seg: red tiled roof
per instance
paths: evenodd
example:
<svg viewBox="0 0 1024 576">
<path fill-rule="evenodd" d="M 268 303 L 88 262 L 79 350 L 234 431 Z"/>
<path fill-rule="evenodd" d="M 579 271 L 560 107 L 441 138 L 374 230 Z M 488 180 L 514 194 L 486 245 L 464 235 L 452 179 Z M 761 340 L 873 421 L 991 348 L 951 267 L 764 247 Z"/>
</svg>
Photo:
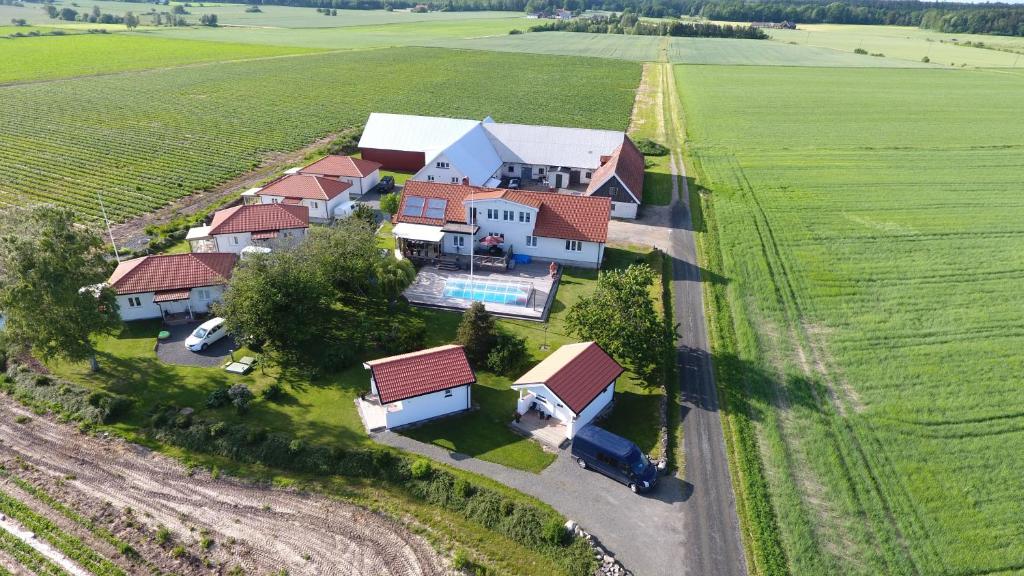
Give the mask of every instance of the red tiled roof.
<svg viewBox="0 0 1024 576">
<path fill-rule="evenodd" d="M 599 346 L 594 342 L 579 343 L 564 345 L 538 364 L 515 382 L 513 386 L 529 384 L 543 384 L 556 395 L 577 415 L 585 409 L 609 384 L 623 373 L 624 369 Z"/>
<path fill-rule="evenodd" d="M 632 141 L 627 135 L 621 145 L 616 149 L 608 160 L 594 172 L 587 190 L 587 194 L 591 194 L 604 184 L 610 176 L 615 175 L 641 202 L 643 197 L 643 187 L 645 166 L 643 154 L 638 150 Z"/>
<path fill-rule="evenodd" d="M 309 228 L 309 211 L 306 206 L 298 205 L 270 204 L 252 204 L 239 206 L 217 211 L 214 215 L 208 234 L 212 235 L 251 232 L 273 231 L 296 228 Z"/>
<path fill-rule="evenodd" d="M 178 290 L 187 290 L 191 288 L 227 284 L 238 256 L 230 253 L 188 253 L 184 254 L 145 256 L 120 263 L 108 281 L 109 285 L 119 294 L 129 294 Z"/>
<path fill-rule="evenodd" d="M 330 200 L 351 187 L 350 183 L 317 176 L 302 174 L 290 174 L 282 177 L 272 182 L 261 189 L 255 194 L 264 195 L 281 196 L 287 198 L 295 198 L 319 200 Z"/>
<path fill-rule="evenodd" d="M 379 162 L 341 155 L 328 155 L 315 162 L 301 169 L 300 174 L 319 174 L 336 177 L 356 177 L 361 178 L 367 176 L 383 166 Z"/>
<path fill-rule="evenodd" d="M 461 345 L 446 345 L 438 347 L 366 362 L 374 378 L 381 403 L 386 404 L 477 382 Z"/>
<path fill-rule="evenodd" d="M 482 200 L 500 198 L 538 208 L 538 215 L 533 234 L 544 237 L 597 242 L 606 242 L 611 203 L 609 198 L 564 195 L 553 193 L 485 188 L 460 184 L 451 184 L 410 180 L 406 182 L 401 198 L 401 205 L 393 221 L 442 226 L 447 222 L 466 223 L 466 212 L 463 203 L 469 199 Z M 417 196 L 425 198 L 442 198 L 448 200 L 444 219 L 403 216 L 406 199 L 411 196 Z"/>
</svg>

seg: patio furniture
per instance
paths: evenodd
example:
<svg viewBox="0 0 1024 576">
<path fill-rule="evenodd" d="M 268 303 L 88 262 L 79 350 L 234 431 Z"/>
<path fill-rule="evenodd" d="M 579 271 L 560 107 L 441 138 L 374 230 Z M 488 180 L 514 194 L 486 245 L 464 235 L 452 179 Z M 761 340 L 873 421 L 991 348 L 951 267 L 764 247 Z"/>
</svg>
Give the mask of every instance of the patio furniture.
<svg viewBox="0 0 1024 576">
<path fill-rule="evenodd" d="M 228 362 L 225 366 L 224 370 L 230 373 L 243 375 L 248 373 L 256 362 L 256 358 L 246 356 L 238 361 Z"/>
</svg>

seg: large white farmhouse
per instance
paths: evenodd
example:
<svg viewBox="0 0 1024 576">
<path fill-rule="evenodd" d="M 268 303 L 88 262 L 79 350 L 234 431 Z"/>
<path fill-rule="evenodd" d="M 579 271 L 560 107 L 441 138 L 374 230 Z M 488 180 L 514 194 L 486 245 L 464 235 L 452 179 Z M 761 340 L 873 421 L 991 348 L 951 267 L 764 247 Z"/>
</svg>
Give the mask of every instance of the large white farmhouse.
<svg viewBox="0 0 1024 576">
<path fill-rule="evenodd" d="M 459 183 L 466 179 L 471 185 L 489 187 L 507 186 L 514 177 L 524 189 L 588 196 L 607 197 L 612 200 L 611 216 L 634 219 L 642 199 L 645 166 L 643 155 L 625 133 L 616 131 L 498 123 L 488 117 L 482 121 L 380 113 L 372 113 L 367 122 L 359 144 L 362 158 L 380 163 L 385 169 L 414 172 L 413 180 L 441 183 Z"/>
<path fill-rule="evenodd" d="M 527 255 L 533 259 L 589 268 L 598 268 L 603 260 L 611 202 L 608 197 L 584 197 L 528 191 L 483 188 L 466 184 L 447 184 L 419 181 L 407 181 L 392 232 L 396 238 L 398 256 L 427 261 L 448 260 L 461 265 L 470 255 L 481 251 L 481 241 L 490 240 L 500 245 L 501 253 Z"/>
<path fill-rule="evenodd" d="M 120 262 L 107 283 L 116 292 L 122 320 L 126 321 L 155 318 L 164 318 L 176 315 L 191 317 L 209 312 L 211 305 L 219 300 L 231 275 L 238 256 L 231 253 L 187 253 L 182 254 L 146 256 Z"/>
</svg>

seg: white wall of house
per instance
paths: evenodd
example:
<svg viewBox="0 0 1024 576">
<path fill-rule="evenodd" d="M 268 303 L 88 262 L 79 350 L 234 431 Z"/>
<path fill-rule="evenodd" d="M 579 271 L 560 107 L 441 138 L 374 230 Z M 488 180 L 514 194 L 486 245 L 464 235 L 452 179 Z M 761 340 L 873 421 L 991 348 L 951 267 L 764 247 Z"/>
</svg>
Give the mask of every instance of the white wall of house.
<svg viewBox="0 0 1024 576">
<path fill-rule="evenodd" d="M 615 387 L 615 381 L 612 381 L 601 394 L 597 397 L 572 420 L 568 423 L 567 436 L 571 440 L 577 431 L 592 421 L 613 399 Z"/>
<path fill-rule="evenodd" d="M 466 410 L 470 407 L 470 385 L 464 385 L 445 391 L 441 391 L 407 399 L 387 405 L 387 427 L 392 428 L 451 413 Z"/>
<path fill-rule="evenodd" d="M 522 385 L 523 394 L 517 404 L 517 410 L 520 414 L 524 414 L 529 410 L 531 403 L 536 402 L 538 410 L 550 414 L 555 418 L 568 425 L 576 415 L 544 384 Z"/>
<path fill-rule="evenodd" d="M 570 241 L 567 246 L 567 241 L 563 239 L 542 237 L 537 237 L 535 246 L 526 245 L 525 242 L 516 245 L 515 252 L 530 255 L 536 259 L 545 260 L 552 260 L 559 263 L 574 266 L 589 268 L 598 268 L 603 258 L 604 243 L 581 241 Z"/>
<path fill-rule="evenodd" d="M 613 217 L 635 219 L 637 216 L 637 204 L 631 202 L 627 203 L 621 202 L 613 202 L 611 204 L 611 216 Z"/>
<path fill-rule="evenodd" d="M 279 231 L 278 237 L 270 240 L 252 241 L 252 233 L 248 232 L 231 234 L 220 234 L 212 236 L 216 242 L 218 252 L 240 253 L 244 248 L 253 244 L 270 247 L 288 245 L 302 240 L 306 236 L 307 228 L 294 228 Z"/>
<path fill-rule="evenodd" d="M 461 184 L 466 174 L 462 171 L 443 154 L 440 154 L 417 172 L 411 179 L 422 181 L 431 181 L 441 183 L 452 183 Z"/>
<path fill-rule="evenodd" d="M 474 201 L 473 204 L 477 215 L 474 223 L 480 227 L 477 235 L 477 239 L 490 235 L 503 235 L 505 239 L 505 248 L 512 247 L 515 252 L 519 252 L 521 246 L 525 246 L 526 237 L 533 234 L 539 210 L 533 207 L 501 199 Z M 466 202 L 467 218 L 470 204 Z"/>
<path fill-rule="evenodd" d="M 350 196 L 359 197 L 368 192 L 379 182 L 380 177 L 379 170 L 374 170 L 372 173 L 361 178 L 353 177 L 339 177 L 338 180 L 349 183 L 353 186 L 348 190 Z"/>
<path fill-rule="evenodd" d="M 300 204 L 306 206 L 309 210 L 309 216 L 311 220 L 316 220 L 325 221 L 330 219 L 330 215 L 333 214 L 335 208 L 346 202 L 350 201 L 349 191 L 347 190 L 329 200 L 315 199 L 317 200 L 305 199 L 300 200 Z M 283 202 L 284 197 L 280 196 L 265 194 L 259 194 L 260 203 L 267 204 Z"/>
<path fill-rule="evenodd" d="M 211 305 L 220 300 L 224 290 L 224 286 L 210 286 L 191 289 L 190 299 L 171 302 L 153 303 L 154 293 L 152 292 L 123 295 L 117 295 L 121 320 L 127 321 L 156 318 L 161 318 L 164 312 L 173 313 L 187 313 L 190 307 L 193 314 L 204 314 L 210 311 Z"/>
</svg>

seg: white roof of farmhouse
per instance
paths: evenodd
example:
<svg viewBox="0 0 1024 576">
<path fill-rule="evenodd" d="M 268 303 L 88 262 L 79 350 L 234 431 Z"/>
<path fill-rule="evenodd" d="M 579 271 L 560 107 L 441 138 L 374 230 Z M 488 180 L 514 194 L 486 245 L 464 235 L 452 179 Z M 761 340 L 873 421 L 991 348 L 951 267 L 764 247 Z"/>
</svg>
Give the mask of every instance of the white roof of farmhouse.
<svg viewBox="0 0 1024 576">
<path fill-rule="evenodd" d="M 549 165 L 597 169 L 601 164 L 601 156 L 610 156 L 623 142 L 625 133 L 616 131 L 498 123 L 487 123 L 482 125 L 490 137 L 492 144 L 503 162 L 539 165 Z"/>
<path fill-rule="evenodd" d="M 370 114 L 358 145 L 362 148 L 426 152 L 429 157 L 434 156 L 481 123 L 476 120 L 458 119 L 382 113 L 374 113 Z"/>
<path fill-rule="evenodd" d="M 484 185 L 502 167 L 502 161 L 493 148 L 486 133 L 481 125 L 477 124 L 464 135 L 438 154 L 427 158 L 427 167 L 429 168 L 434 159 L 442 155 L 461 170 L 474 186 Z"/>
</svg>

